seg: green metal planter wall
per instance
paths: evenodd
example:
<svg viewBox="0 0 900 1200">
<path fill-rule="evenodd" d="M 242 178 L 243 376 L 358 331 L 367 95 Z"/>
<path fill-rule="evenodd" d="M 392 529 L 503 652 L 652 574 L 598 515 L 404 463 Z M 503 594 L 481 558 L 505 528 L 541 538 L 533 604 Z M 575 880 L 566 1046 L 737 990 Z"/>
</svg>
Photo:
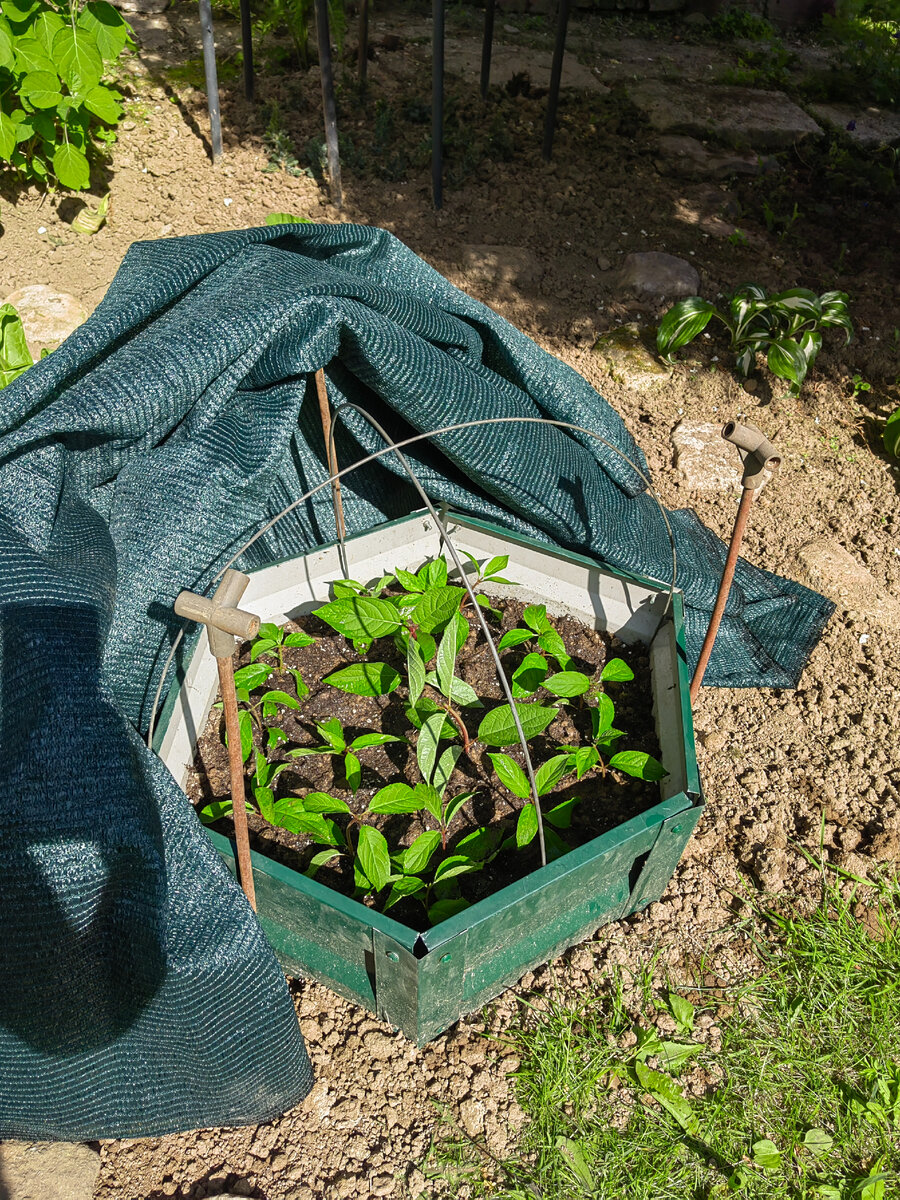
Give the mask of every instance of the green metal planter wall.
<svg viewBox="0 0 900 1200">
<path fill-rule="evenodd" d="M 522 585 L 515 595 L 545 601 L 549 611 L 567 611 L 626 640 L 649 644 L 654 708 L 664 762 L 671 774 L 662 784 L 659 804 L 422 934 L 261 855 L 252 855 L 259 917 L 288 975 L 313 977 L 398 1028 L 421 1046 L 464 1014 L 478 1008 L 527 972 L 592 934 L 601 924 L 621 918 L 661 897 L 702 810 L 688 694 L 689 682 L 682 633 L 682 597 L 649 580 L 617 573 L 583 556 L 570 554 L 473 519 L 453 517 L 453 543 L 478 557 L 509 552 Z M 267 620 L 285 620 L 311 610 L 327 598 L 327 581 L 341 576 L 334 547 L 323 547 L 304 557 L 256 572 L 242 604 Z M 158 752 L 184 784 L 195 744 L 215 696 L 215 665 L 199 642 L 182 686 L 170 695 L 156 741 Z M 441 552 L 429 518 L 416 514 L 347 541 L 354 577 L 365 579 Z M 212 841 L 233 868 L 232 849 L 228 839 L 210 831 Z"/>
</svg>

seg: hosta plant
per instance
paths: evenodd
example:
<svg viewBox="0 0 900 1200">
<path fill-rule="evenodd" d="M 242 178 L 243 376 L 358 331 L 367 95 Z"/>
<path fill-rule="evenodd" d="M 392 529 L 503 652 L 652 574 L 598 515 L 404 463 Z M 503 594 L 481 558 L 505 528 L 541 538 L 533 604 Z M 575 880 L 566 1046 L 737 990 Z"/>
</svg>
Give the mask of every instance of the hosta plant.
<svg viewBox="0 0 900 1200">
<path fill-rule="evenodd" d="M 115 139 L 113 130 L 122 117 L 121 95 L 103 79 L 131 39 L 129 27 L 116 9 L 105 0 L 71 1 L 67 4 L 44 0 L 1 0 L 0 5 L 0 162 L 6 162 L 25 179 L 80 192 L 90 186 L 92 144 Z"/>
<path fill-rule="evenodd" d="M 818 295 L 809 289 L 797 288 L 771 294 L 756 284 L 747 284 L 737 290 L 722 310 L 700 297 L 690 297 L 675 304 L 663 317 L 657 333 L 657 349 L 668 362 L 676 350 L 694 340 L 715 317 L 729 331 L 731 348 L 736 354 L 736 370 L 746 378 L 754 368 L 757 353 L 764 353 L 772 373 L 790 384 L 792 393 L 797 395 L 821 348 L 823 330 L 832 327 L 843 328 L 848 342 L 854 331 L 847 310 L 847 295 L 836 290 Z"/>
</svg>

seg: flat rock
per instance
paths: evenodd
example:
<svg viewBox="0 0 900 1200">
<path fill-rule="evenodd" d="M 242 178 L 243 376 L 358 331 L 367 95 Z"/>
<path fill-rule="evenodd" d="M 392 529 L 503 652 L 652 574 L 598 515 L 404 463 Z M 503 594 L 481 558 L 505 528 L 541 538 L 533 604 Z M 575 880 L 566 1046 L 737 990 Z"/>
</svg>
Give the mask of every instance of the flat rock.
<svg viewBox="0 0 900 1200">
<path fill-rule="evenodd" d="M 700 284 L 699 274 L 693 266 L 685 260 L 663 252 L 649 251 L 628 254 L 624 260 L 617 280 L 619 290 L 626 293 L 661 298 L 676 298 L 697 295 Z"/>
<path fill-rule="evenodd" d="M 883 145 L 894 145 L 900 143 L 900 113 L 870 108 L 860 110 L 849 105 L 811 104 L 808 109 L 823 125 L 846 132 L 849 138 L 864 149 L 876 149 Z"/>
<path fill-rule="evenodd" d="M 695 138 L 684 135 L 663 135 L 658 142 L 656 165 L 661 174 L 690 179 L 723 179 L 738 175 L 752 176 L 762 173 L 763 166 L 759 156 L 751 152 L 713 152 Z"/>
<path fill-rule="evenodd" d="M 85 1144 L 61 1142 L 38 1143 L 7 1141 L 0 1144 L 0 1195 L 5 1200 L 92 1200 L 100 1167 L 100 1155 Z"/>
<path fill-rule="evenodd" d="M 87 314 L 79 299 L 67 293 L 56 292 L 46 285 L 39 284 L 25 286 L 8 295 L 3 302 L 14 305 L 22 321 L 28 345 L 35 360 L 43 348 L 54 349 L 87 318 Z"/>
<path fill-rule="evenodd" d="M 842 610 L 858 612 L 889 628 L 897 628 L 900 623 L 900 602 L 882 589 L 869 571 L 842 546 L 828 538 L 818 538 L 801 547 L 798 554 L 813 586 L 835 602 Z"/>
<path fill-rule="evenodd" d="M 643 79 L 626 87 L 629 98 L 644 115 L 656 131 L 662 134 L 682 134 L 698 138 L 709 138 L 730 146 L 766 151 L 788 148 L 801 138 L 822 133 L 818 124 L 783 93 L 731 86 L 689 85 L 652 79 Z"/>
<path fill-rule="evenodd" d="M 656 356 L 653 349 L 655 345 L 655 329 L 651 327 L 641 327 L 635 322 L 606 332 L 598 339 L 593 348 L 593 352 L 603 359 L 614 380 L 622 385 L 642 392 L 657 386 L 670 378 L 671 372 Z"/>
<path fill-rule="evenodd" d="M 742 473 L 740 458 L 733 446 L 725 442 L 721 435 L 722 423 L 680 422 L 672 432 L 671 439 L 675 453 L 674 464 L 676 469 L 691 489 L 701 491 L 732 491 L 741 489 Z"/>
</svg>

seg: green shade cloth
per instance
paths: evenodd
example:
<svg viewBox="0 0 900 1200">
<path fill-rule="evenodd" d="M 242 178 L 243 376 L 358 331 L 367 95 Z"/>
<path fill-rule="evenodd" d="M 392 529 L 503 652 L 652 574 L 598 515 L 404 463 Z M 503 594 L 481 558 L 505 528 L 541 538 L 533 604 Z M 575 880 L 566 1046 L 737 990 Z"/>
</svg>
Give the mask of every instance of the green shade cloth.
<svg viewBox="0 0 900 1200">
<path fill-rule="evenodd" d="M 0 722 L 4 783 L 0 795 L 0 1136 L 89 1139 L 263 1120 L 299 1101 L 310 1085 L 309 1064 L 283 977 L 259 926 L 168 771 L 142 743 L 159 674 L 178 627 L 171 605 L 182 587 L 204 592 L 233 552 L 268 519 L 327 475 L 313 371 L 325 366 L 332 402 L 359 402 L 398 438 L 464 418 L 518 414 L 568 420 L 595 430 L 644 468 L 644 461 L 618 416 L 586 382 L 481 304 L 463 295 L 388 233 L 367 227 L 295 225 L 136 244 L 97 311 L 60 348 L 0 393 Z M 602 443 L 550 427 L 519 425 L 454 432 L 408 451 L 422 482 L 435 500 L 667 581 L 672 559 L 662 518 L 634 471 Z M 710 670 L 709 683 L 792 686 L 832 607 L 813 592 L 741 562 Z M 688 511 L 671 514 L 686 598 L 688 653 L 696 658 L 717 588 L 725 547 Z M 342 494 L 350 533 L 419 507 L 397 461 L 387 458 L 345 477 Z M 335 539 L 330 497 L 326 488 L 257 541 L 238 566 L 261 566 Z M 343 466 L 382 444 L 360 415 L 350 412 L 336 438 Z"/>
</svg>

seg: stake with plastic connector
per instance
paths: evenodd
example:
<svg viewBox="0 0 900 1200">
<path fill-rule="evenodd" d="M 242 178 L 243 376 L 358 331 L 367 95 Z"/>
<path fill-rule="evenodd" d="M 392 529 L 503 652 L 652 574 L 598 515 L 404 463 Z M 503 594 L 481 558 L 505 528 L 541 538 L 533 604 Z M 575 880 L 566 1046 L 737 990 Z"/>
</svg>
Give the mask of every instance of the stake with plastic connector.
<svg viewBox="0 0 900 1200">
<path fill-rule="evenodd" d="M 175 599 L 174 610 L 178 616 L 206 625 L 210 652 L 216 657 L 227 735 L 231 790 L 239 880 L 251 906 L 256 910 L 255 890 L 251 862 L 247 820 L 244 770 L 241 752 L 240 726 L 234 677 L 233 658 L 236 646 L 235 636 L 248 641 L 256 636 L 260 626 L 260 617 L 235 607 L 249 584 L 249 576 L 230 568 L 224 574 L 217 590 L 211 598 L 185 590 Z"/>
<path fill-rule="evenodd" d="M 731 421 L 722 428 L 722 437 L 737 447 L 742 456 L 743 470 L 741 499 L 714 608 L 690 687 L 690 699 L 693 704 L 699 692 L 727 603 L 752 503 L 758 493 L 780 467 L 781 457 L 775 448 L 756 427 Z"/>
</svg>

